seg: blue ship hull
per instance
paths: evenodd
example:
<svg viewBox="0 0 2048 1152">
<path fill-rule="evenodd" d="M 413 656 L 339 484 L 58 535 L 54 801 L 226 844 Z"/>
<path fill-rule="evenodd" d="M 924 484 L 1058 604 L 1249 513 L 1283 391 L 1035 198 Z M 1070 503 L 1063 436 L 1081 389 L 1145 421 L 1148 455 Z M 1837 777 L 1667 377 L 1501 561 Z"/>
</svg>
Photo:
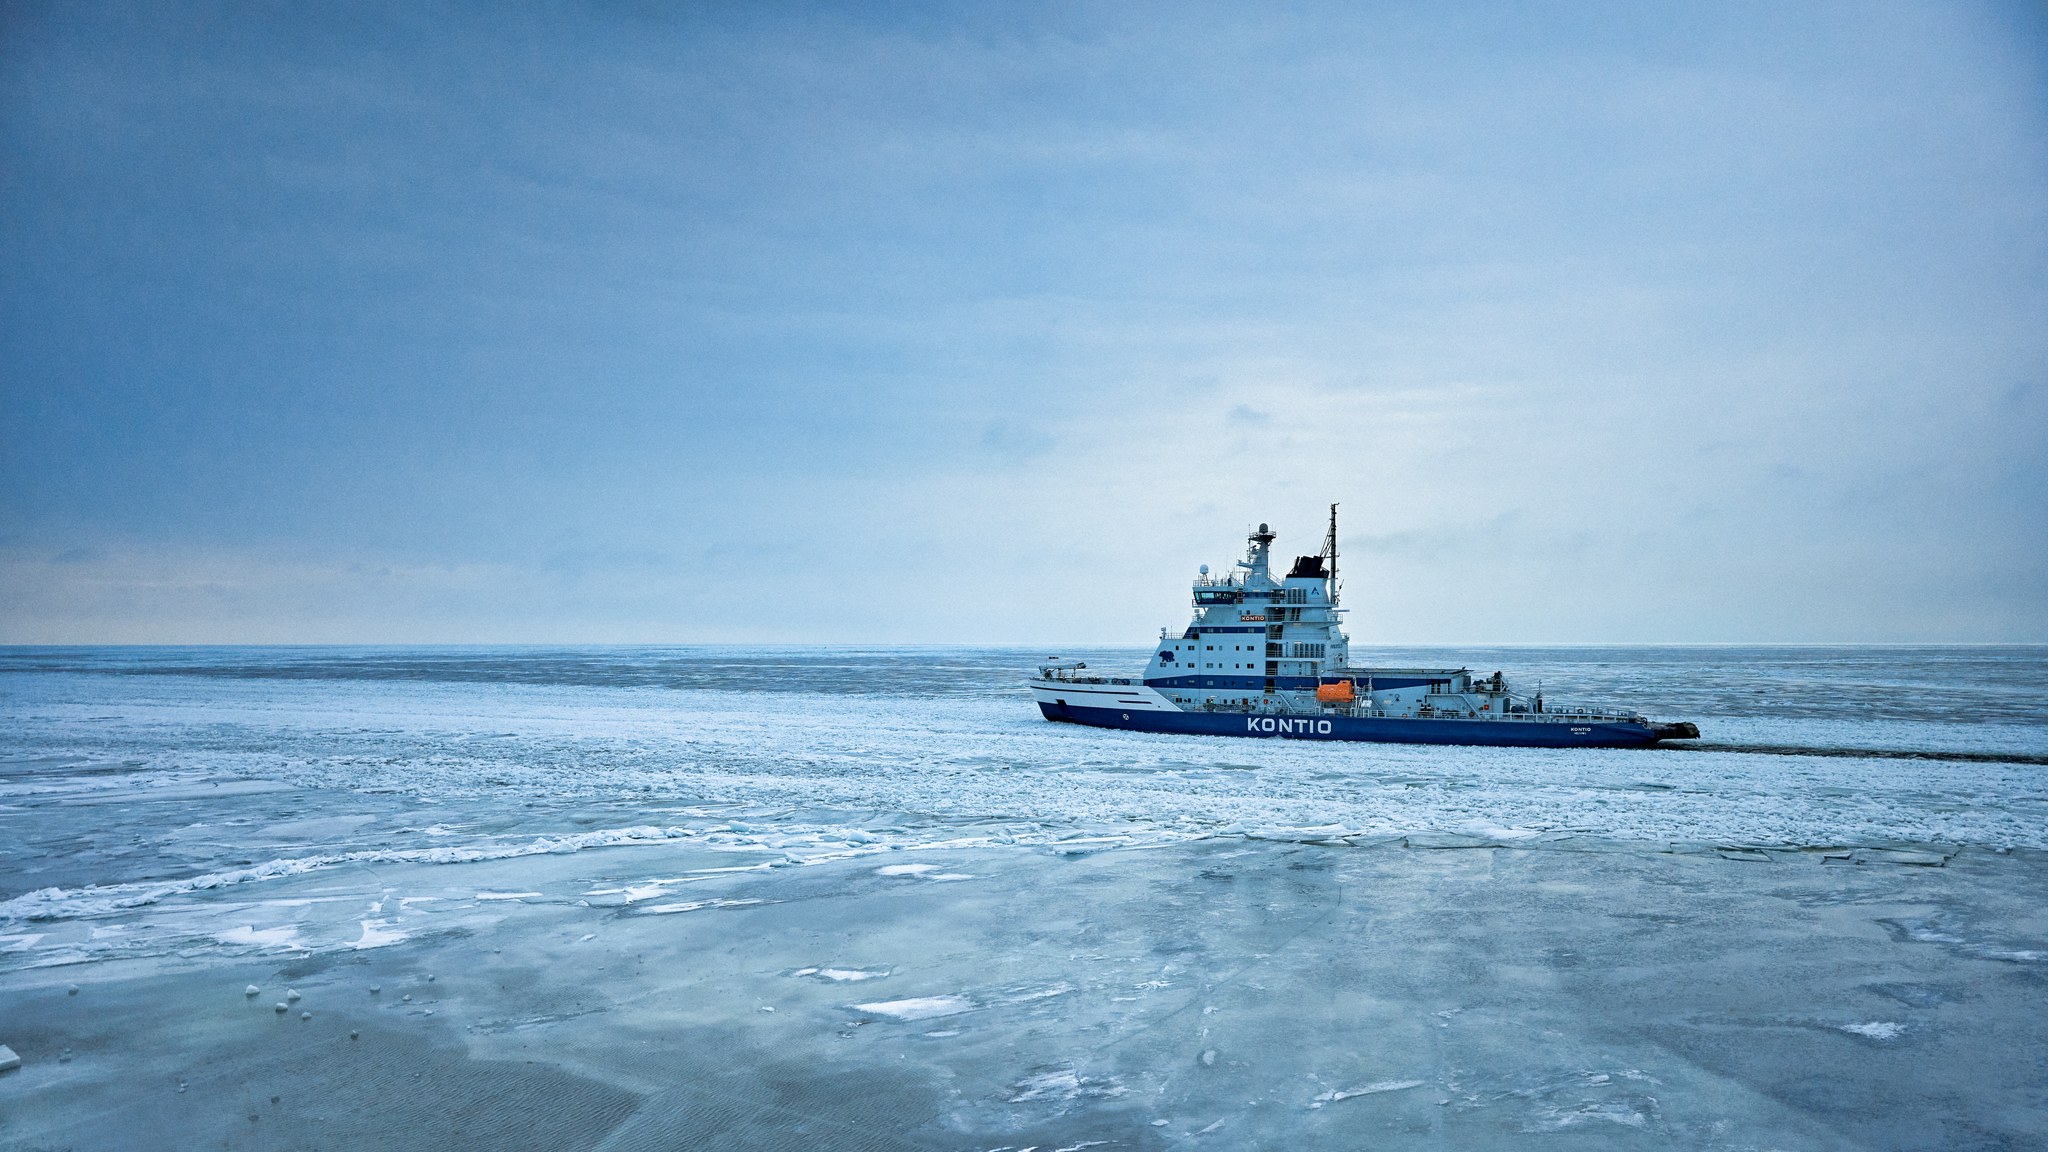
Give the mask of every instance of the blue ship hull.
<svg viewBox="0 0 2048 1152">
<path fill-rule="evenodd" d="M 1688 735 L 1665 726 L 1615 720 L 1553 721 L 1429 719 L 1332 716 L 1287 717 L 1225 712 L 1184 712 L 1080 706 L 1040 701 L 1041 713 L 1049 720 L 1131 731 L 1202 735 L 1285 738 L 1306 740 L 1529 747 L 1647 747 L 1666 737 Z"/>
</svg>

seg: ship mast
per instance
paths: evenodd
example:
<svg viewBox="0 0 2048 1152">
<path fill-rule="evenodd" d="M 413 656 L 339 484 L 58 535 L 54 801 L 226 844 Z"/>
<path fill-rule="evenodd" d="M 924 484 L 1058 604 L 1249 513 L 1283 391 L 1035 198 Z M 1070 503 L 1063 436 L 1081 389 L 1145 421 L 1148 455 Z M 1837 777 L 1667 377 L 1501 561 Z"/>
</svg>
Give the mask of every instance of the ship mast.
<svg viewBox="0 0 2048 1152">
<path fill-rule="evenodd" d="M 1337 544 L 1337 504 L 1333 503 L 1330 507 L 1330 521 L 1323 552 L 1328 561 L 1327 570 L 1330 603 L 1334 606 L 1338 601 L 1337 566 L 1338 549 Z"/>
</svg>

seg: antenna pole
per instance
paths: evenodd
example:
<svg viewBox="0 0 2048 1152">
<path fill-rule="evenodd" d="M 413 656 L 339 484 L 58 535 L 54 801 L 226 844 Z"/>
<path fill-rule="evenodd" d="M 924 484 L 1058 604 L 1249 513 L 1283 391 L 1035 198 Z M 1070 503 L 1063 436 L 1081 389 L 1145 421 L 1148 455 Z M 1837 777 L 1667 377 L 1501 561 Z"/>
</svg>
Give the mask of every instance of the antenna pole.
<svg viewBox="0 0 2048 1152">
<path fill-rule="evenodd" d="M 1337 504 L 1333 503 L 1330 507 L 1330 521 L 1325 546 L 1325 552 L 1329 560 L 1328 571 L 1330 602 L 1334 605 L 1337 601 L 1337 558 L 1338 554 L 1337 541 Z"/>
</svg>

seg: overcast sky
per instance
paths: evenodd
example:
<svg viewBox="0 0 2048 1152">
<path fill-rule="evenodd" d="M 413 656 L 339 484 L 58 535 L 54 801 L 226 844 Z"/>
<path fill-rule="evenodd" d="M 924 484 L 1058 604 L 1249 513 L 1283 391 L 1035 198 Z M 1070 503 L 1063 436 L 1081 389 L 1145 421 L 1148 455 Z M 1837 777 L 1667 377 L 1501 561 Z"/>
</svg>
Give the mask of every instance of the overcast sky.
<svg viewBox="0 0 2048 1152">
<path fill-rule="evenodd" d="M 1345 591 L 1354 642 L 2048 641 L 2048 22 L 2040 5 L 1853 3 L 1838 4 L 948 5 L 6 5 L 0 54 L 0 641 L 1140 642 L 1184 620 L 1196 564 L 1227 565 L 1260 519 L 1282 532 L 1277 553 L 1314 552 L 1329 502 L 1342 502 Z"/>
</svg>

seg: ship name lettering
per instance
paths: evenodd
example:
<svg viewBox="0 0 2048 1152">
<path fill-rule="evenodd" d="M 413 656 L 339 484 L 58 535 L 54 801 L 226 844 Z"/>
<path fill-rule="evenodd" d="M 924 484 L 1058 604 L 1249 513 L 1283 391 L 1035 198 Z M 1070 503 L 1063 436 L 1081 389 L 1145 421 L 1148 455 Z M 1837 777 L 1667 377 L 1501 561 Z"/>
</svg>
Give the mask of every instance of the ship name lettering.
<svg viewBox="0 0 2048 1152">
<path fill-rule="evenodd" d="M 1327 720 L 1297 720 L 1267 717 L 1247 717 L 1247 732 L 1271 732 L 1283 734 L 1308 733 L 1327 735 L 1332 732 L 1332 722 Z"/>
</svg>

